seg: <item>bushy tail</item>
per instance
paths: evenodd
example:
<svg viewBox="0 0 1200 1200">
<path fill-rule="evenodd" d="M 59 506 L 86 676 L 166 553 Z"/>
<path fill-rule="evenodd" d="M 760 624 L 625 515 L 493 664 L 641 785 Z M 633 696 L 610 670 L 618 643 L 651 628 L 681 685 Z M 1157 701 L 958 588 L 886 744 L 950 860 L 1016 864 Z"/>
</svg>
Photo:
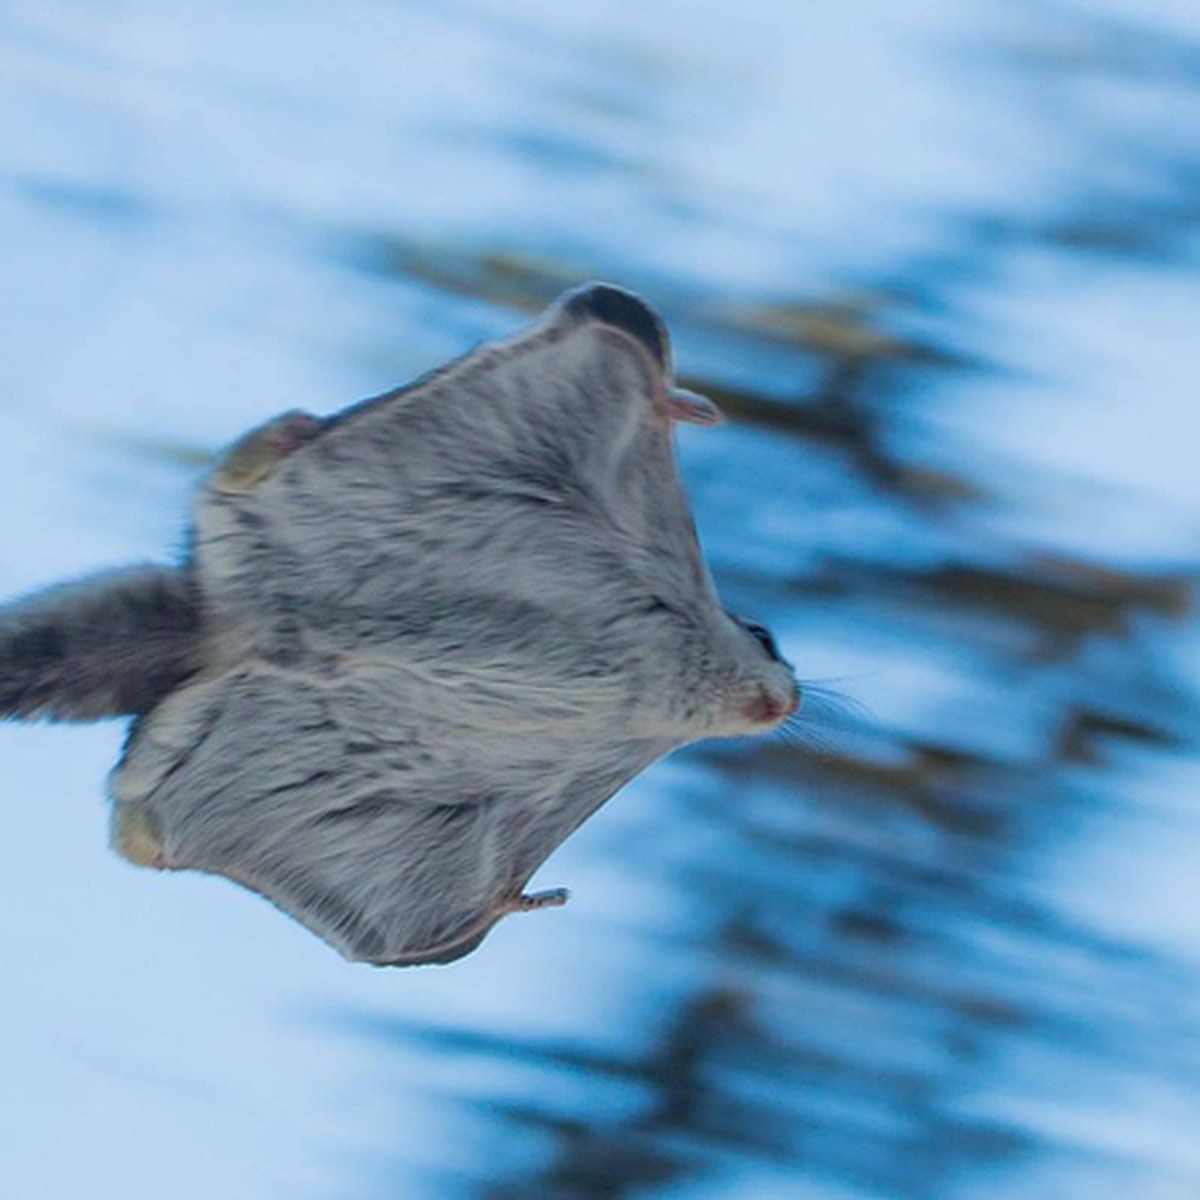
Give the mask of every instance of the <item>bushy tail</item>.
<svg viewBox="0 0 1200 1200">
<path fill-rule="evenodd" d="M 138 567 L 107 572 L 39 592 L 0 608 L 0 718 L 90 720 L 141 713 L 200 666 L 200 612 L 190 579 L 181 569 Z"/>
</svg>

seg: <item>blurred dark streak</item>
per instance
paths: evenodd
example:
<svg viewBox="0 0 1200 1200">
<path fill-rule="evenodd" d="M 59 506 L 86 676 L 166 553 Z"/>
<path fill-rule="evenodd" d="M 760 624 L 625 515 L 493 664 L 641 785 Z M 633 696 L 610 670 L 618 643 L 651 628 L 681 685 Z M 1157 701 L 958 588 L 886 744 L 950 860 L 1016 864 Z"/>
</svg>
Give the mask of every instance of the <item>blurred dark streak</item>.
<svg viewBox="0 0 1200 1200">
<path fill-rule="evenodd" d="M 25 201 L 49 212 L 72 218 L 81 218 L 103 223 L 115 229 L 141 227 L 160 218 L 161 214 L 142 201 L 136 194 L 106 186 L 98 186 L 75 180 L 8 175 L 0 177 L 0 185 Z"/>
</svg>

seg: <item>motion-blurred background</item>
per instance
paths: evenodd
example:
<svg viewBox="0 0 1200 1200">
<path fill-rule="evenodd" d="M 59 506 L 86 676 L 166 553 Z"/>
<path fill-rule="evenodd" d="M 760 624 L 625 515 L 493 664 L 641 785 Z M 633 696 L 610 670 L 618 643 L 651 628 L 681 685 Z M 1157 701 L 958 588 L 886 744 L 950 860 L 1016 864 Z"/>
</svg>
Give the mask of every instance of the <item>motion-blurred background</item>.
<svg viewBox="0 0 1200 1200">
<path fill-rule="evenodd" d="M 221 881 L 134 872 L 107 853 L 103 777 L 120 745 L 119 727 L 0 729 L 0 1195 L 13 1200 L 741 1197 L 768 1200 L 1200 1197 L 1200 642 L 1193 604 L 1200 557 L 1200 10 L 1193 0 L 848 0 L 822 5 L 776 0 L 416 0 L 8 1 L 0 4 L 0 590 L 5 596 L 99 565 L 171 554 L 194 481 L 218 445 L 284 407 L 324 412 L 389 387 L 521 321 L 566 284 L 601 277 L 638 289 L 669 317 L 682 379 L 724 405 L 729 426 L 680 432 L 682 462 L 717 578 L 729 605 L 772 624 L 801 674 L 858 702 L 813 698 L 811 746 L 778 740 L 706 745 L 672 757 L 618 797 L 553 859 L 537 882 L 574 888 L 567 910 L 505 922 L 476 955 L 450 968 L 393 973 L 348 966 L 265 904 Z"/>
</svg>

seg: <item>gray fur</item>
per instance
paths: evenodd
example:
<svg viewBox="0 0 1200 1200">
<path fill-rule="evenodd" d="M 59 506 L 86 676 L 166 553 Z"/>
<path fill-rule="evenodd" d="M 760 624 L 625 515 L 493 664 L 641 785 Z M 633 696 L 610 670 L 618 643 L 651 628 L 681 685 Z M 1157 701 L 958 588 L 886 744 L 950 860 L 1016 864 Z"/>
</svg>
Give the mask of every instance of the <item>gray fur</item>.
<svg viewBox="0 0 1200 1200">
<path fill-rule="evenodd" d="M 182 570 L 147 566 L 110 571 L 73 583 L 47 589 L 0 609 L 0 717 L 93 720 L 145 711 L 201 666 L 199 607 L 190 576 Z"/>
<path fill-rule="evenodd" d="M 473 949 L 500 915 L 543 902 L 521 897 L 526 881 L 559 843 L 627 781 L 671 748 L 700 737 L 764 731 L 795 701 L 793 674 L 720 608 L 673 462 L 671 419 L 711 422 L 716 411 L 690 396 L 673 402 L 667 337 L 656 315 L 629 294 L 596 285 L 569 294 L 531 328 L 505 343 L 484 347 L 411 387 L 363 403 L 325 421 L 292 412 L 245 437 L 218 464 L 196 498 L 191 557 L 181 576 L 204 619 L 159 661 L 146 658 L 147 687 L 89 703 L 84 685 L 106 652 L 133 662 L 119 646 L 131 623 L 121 614 L 94 647 L 83 629 L 64 635 L 85 666 L 81 681 L 31 676 L 22 692 L 40 697 L 37 708 L 10 706 L 15 715 L 140 712 L 112 780 L 115 845 L 137 863 L 223 874 L 268 897 L 350 958 L 387 965 L 451 960 Z M 73 622 L 69 605 L 45 613 L 45 628 Z"/>
</svg>

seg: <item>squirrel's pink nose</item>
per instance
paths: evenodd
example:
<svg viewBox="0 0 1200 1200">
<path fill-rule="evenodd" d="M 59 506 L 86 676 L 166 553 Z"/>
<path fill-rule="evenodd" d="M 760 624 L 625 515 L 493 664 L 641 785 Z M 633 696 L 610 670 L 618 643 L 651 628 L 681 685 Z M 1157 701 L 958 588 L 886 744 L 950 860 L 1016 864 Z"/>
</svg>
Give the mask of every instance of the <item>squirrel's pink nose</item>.
<svg viewBox="0 0 1200 1200">
<path fill-rule="evenodd" d="M 760 688 L 757 695 L 744 706 L 743 711 L 746 717 L 755 723 L 770 724 L 777 723 L 798 709 L 800 701 L 799 688 L 794 688 L 789 696 L 784 697 L 770 692 L 765 688 Z"/>
</svg>

